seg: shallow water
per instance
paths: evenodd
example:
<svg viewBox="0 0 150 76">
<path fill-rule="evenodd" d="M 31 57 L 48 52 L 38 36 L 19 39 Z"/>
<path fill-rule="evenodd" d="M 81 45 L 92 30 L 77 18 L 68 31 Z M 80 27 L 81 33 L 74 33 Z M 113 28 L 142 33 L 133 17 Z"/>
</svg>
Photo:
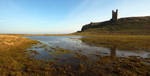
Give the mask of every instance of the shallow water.
<svg viewBox="0 0 150 76">
<path fill-rule="evenodd" d="M 107 48 L 101 47 L 91 46 L 81 41 L 80 38 L 82 38 L 82 36 L 26 36 L 26 37 L 31 39 L 33 40 L 37 40 L 43 43 L 41 44 L 40 44 L 33 46 L 32 50 L 36 50 L 39 54 L 35 56 L 35 58 L 40 59 L 54 59 L 54 57 L 58 59 L 59 58 L 61 58 L 61 62 L 65 61 L 66 59 L 68 60 L 72 60 L 74 55 L 73 53 L 69 52 L 56 54 L 51 48 L 52 47 L 67 49 L 72 50 L 74 52 L 80 53 L 81 54 L 86 55 L 86 56 L 91 58 L 95 56 L 106 56 L 119 57 L 123 57 L 136 56 L 145 58 L 149 57 L 150 53 L 150 52 L 142 51 L 123 50 L 116 50 L 114 51 L 109 49 L 111 48 Z M 45 45 L 45 47 L 40 47 L 44 45 Z"/>
</svg>

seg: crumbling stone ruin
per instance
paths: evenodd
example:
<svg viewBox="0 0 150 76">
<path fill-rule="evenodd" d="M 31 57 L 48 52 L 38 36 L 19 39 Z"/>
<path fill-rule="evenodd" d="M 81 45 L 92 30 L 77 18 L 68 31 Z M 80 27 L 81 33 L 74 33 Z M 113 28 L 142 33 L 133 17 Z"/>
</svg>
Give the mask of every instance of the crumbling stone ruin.
<svg viewBox="0 0 150 76">
<path fill-rule="evenodd" d="M 95 23 L 96 22 L 92 22 L 89 24 L 87 24 L 83 26 L 81 31 L 84 31 L 90 28 L 97 28 L 102 27 L 108 25 L 116 25 L 116 24 L 118 20 L 118 9 L 115 10 L 117 11 L 112 10 L 112 18 L 108 21 L 103 22 L 99 22 Z"/>
<path fill-rule="evenodd" d="M 118 8 L 116 11 L 112 10 L 112 17 L 111 21 L 116 22 L 117 22 L 118 18 Z"/>
</svg>

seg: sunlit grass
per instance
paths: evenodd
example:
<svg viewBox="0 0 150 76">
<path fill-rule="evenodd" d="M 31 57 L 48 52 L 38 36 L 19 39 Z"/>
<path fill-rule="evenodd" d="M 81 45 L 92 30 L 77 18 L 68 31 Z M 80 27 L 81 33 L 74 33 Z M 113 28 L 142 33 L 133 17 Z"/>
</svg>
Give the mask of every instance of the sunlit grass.
<svg viewBox="0 0 150 76">
<path fill-rule="evenodd" d="M 79 62 L 77 65 L 67 64 L 57 64 L 56 62 L 52 61 L 37 60 L 28 56 L 32 55 L 29 53 L 33 53 L 37 54 L 37 52 L 36 51 L 28 52 L 26 49 L 31 47 L 33 44 L 37 44 L 38 42 L 26 38 L 13 36 L 0 36 L 0 45 L 1 43 L 0 50 L 0 76 L 138 76 L 136 75 L 143 76 L 149 76 L 150 74 L 149 70 L 150 70 L 149 60 L 150 60 L 149 58 L 146 59 L 134 57 L 123 58 L 119 57 L 117 58 L 113 58 L 108 56 L 104 57 L 98 57 L 96 61 L 94 62 L 93 62 L 85 55 L 73 52 L 75 54 L 74 58 L 79 60 Z M 126 40 L 130 39 L 134 39 L 133 40 L 139 36 L 116 36 L 98 36 L 99 38 L 104 37 L 102 40 L 105 38 L 107 40 L 114 39 L 117 37 L 121 40 L 125 38 Z M 59 48 L 53 48 L 56 53 L 57 54 L 61 54 L 72 53 L 72 51 L 70 50 Z M 144 38 L 145 41 L 145 39 L 150 40 L 145 36 L 141 37 L 140 35 L 139 38 L 136 40 L 138 41 Z M 45 44 L 43 47 L 47 47 Z"/>
<path fill-rule="evenodd" d="M 85 37 L 81 38 L 82 41 L 88 44 L 93 45 L 104 47 L 110 47 L 108 48 L 116 47 L 117 49 L 130 50 L 149 50 L 150 48 L 150 42 L 149 44 L 150 40 L 150 36 L 148 35 L 84 35 L 88 37 Z"/>
</svg>

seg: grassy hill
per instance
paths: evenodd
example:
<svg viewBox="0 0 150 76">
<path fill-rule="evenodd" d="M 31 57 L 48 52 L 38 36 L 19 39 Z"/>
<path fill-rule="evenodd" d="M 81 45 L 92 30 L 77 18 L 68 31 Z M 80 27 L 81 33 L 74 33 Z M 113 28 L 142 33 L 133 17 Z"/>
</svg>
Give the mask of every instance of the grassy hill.
<svg viewBox="0 0 150 76">
<path fill-rule="evenodd" d="M 110 21 L 112 20 L 103 22 L 91 23 L 83 26 L 81 32 L 79 33 L 83 33 L 98 34 L 150 34 L 150 16 L 145 16 L 147 17 L 135 17 L 121 18 L 117 20 L 119 21 L 115 22 Z"/>
</svg>

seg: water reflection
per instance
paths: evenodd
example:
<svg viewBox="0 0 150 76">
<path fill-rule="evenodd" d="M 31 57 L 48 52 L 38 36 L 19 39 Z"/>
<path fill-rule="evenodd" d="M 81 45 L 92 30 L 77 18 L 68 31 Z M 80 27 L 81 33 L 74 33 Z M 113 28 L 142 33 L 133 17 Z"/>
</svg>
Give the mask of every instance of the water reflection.
<svg viewBox="0 0 150 76">
<path fill-rule="evenodd" d="M 116 57 L 116 53 L 117 47 L 116 46 L 112 46 L 114 47 L 110 48 L 110 53 L 111 51 L 110 55 L 113 59 L 114 58 Z"/>
<path fill-rule="evenodd" d="M 118 50 L 116 46 L 111 47 L 113 48 L 98 47 L 89 45 L 85 42 L 83 42 L 83 41 L 79 39 L 83 37 L 81 36 L 26 36 L 29 38 L 34 40 L 38 40 L 44 44 L 38 44 L 40 45 L 33 46 L 32 50 L 36 50 L 41 55 L 37 55 L 36 58 L 52 59 L 54 54 L 49 54 L 50 51 L 54 51 L 50 48 L 54 47 L 52 48 L 59 48 L 57 47 L 64 49 L 68 49 L 81 54 L 88 56 L 90 58 L 97 55 L 104 56 L 111 56 L 112 58 L 117 57 L 122 57 L 135 56 L 139 56 L 144 58 L 148 57 L 150 53 L 145 51 L 138 52 L 130 50 Z M 65 54 L 57 55 L 57 57 L 68 59 L 72 57 L 73 56 L 75 56 L 71 53 L 69 53 Z"/>
</svg>

